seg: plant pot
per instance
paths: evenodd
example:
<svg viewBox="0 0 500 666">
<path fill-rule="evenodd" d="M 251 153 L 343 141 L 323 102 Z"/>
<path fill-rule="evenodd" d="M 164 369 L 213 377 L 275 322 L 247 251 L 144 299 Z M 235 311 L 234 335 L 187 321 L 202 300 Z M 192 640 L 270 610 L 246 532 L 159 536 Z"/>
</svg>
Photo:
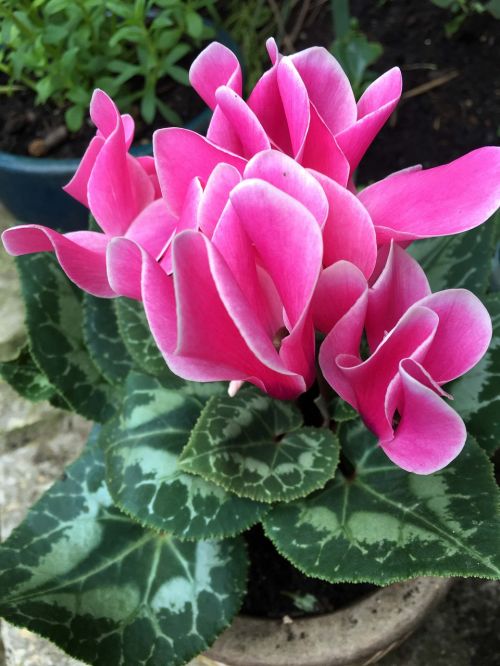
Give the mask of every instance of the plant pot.
<svg viewBox="0 0 500 666">
<path fill-rule="evenodd" d="M 421 577 L 383 588 L 348 607 L 327 615 L 298 619 L 288 623 L 280 621 L 243 616 L 238 616 L 233 624 L 206 653 L 206 663 L 210 664 L 212 659 L 225 666 L 365 666 L 375 663 L 407 638 L 425 618 L 429 612 L 446 594 L 452 583 L 452 579 L 429 577 Z"/>
<path fill-rule="evenodd" d="M 39 224 L 66 232 L 87 228 L 89 211 L 61 189 L 68 183 L 79 165 L 80 158 L 68 159 L 46 158 L 38 158 L 12 154 L 0 151 L 0 201 L 15 218 L 17 222 Z M 206 109 L 185 126 L 196 131 L 203 131 L 208 124 L 210 112 Z M 133 146 L 131 153 L 138 155 L 152 154 L 152 144 Z"/>
</svg>

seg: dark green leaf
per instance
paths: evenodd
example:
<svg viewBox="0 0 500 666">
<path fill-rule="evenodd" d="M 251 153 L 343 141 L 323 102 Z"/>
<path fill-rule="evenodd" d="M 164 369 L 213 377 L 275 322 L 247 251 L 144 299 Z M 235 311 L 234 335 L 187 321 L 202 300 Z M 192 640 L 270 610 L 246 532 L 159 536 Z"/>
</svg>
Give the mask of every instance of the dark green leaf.
<svg viewBox="0 0 500 666">
<path fill-rule="evenodd" d="M 166 371 L 166 364 L 151 334 L 142 304 L 138 301 L 124 298 L 114 300 L 117 315 L 118 325 L 122 338 L 131 356 L 140 368 L 152 375 L 157 375 Z"/>
<path fill-rule="evenodd" d="M 180 467 L 188 472 L 197 474 L 240 496 L 263 502 L 272 502 L 289 500 L 304 496 L 323 485 L 333 477 L 338 461 L 338 441 L 330 430 L 302 426 L 302 417 L 298 409 L 289 403 L 273 399 L 255 389 L 243 389 L 236 397 L 217 396 L 210 399 L 203 411 L 180 458 Z"/>
<path fill-rule="evenodd" d="M 46 252 L 18 257 L 16 261 L 20 275 L 27 316 L 26 320 L 32 356 L 51 383 L 75 411 L 88 418 L 99 421 L 105 420 L 113 413 L 111 388 L 98 371 L 87 351 L 83 342 L 81 292 L 71 284 L 58 265 L 53 255 Z"/>
<path fill-rule="evenodd" d="M 115 308 L 111 299 L 104 299 L 95 297 L 89 294 L 84 294 L 84 337 L 86 345 L 95 364 L 110 383 L 121 386 L 128 373 L 133 367 L 133 361 L 119 333 Z"/>
<path fill-rule="evenodd" d="M 347 478 L 340 474 L 322 490 L 307 498 L 274 508 L 264 519 L 265 530 L 280 552 L 305 574 L 331 581 L 368 581 L 383 585 L 420 575 L 500 577 L 500 530 L 499 497 L 491 465 L 481 448 L 470 438 L 460 456 L 444 470 L 428 476 L 410 474 L 394 466 L 376 444 L 375 439 L 360 422 L 354 425 L 344 425 L 341 434 L 343 450 L 355 468 L 355 474 Z"/>
<path fill-rule="evenodd" d="M 496 449 L 500 448 L 500 293 L 495 293 L 483 298 L 484 302 L 492 318 L 493 326 L 493 337 L 488 351 L 481 361 L 469 372 L 449 385 L 447 389 L 454 398 L 453 407 L 462 417 L 466 423 L 468 430 L 489 453 L 493 453 Z"/>
<path fill-rule="evenodd" d="M 35 401 L 48 400 L 54 395 L 55 390 L 46 377 L 40 370 L 34 361 L 27 344 L 20 351 L 18 356 L 13 360 L 6 362 L 0 362 L 0 376 L 7 382 L 23 397 L 29 400 Z"/>
<path fill-rule="evenodd" d="M 247 563 L 244 545 L 240 540 L 180 542 L 167 535 L 145 530 L 114 508 L 104 482 L 104 467 L 100 449 L 90 444 L 79 460 L 67 469 L 64 479 L 56 483 L 29 512 L 25 520 L 0 548 L 0 612 L 7 620 L 48 638 L 75 657 L 95 666 L 158 666 L 183 664 L 207 647 L 230 622 L 239 609 L 245 587 Z"/>
<path fill-rule="evenodd" d="M 409 251 L 418 261 L 426 273 L 433 291 L 437 291 L 449 288 L 467 288 L 478 294 L 484 294 L 488 286 L 491 273 L 491 259 L 493 252 L 493 242 L 496 230 L 495 218 L 491 218 L 489 222 L 467 232 L 456 235 L 416 241 L 410 246 Z"/>
<path fill-rule="evenodd" d="M 198 477 L 184 473 L 177 466 L 178 457 L 186 443 L 207 397 L 222 388 L 217 384 L 197 384 L 185 383 L 183 388 L 172 389 L 162 385 L 160 381 L 144 375 L 132 373 L 127 380 L 122 411 L 102 430 L 101 443 L 106 452 L 108 486 L 115 501 L 125 512 L 144 525 L 171 533 L 181 538 L 220 538 L 237 534 L 259 521 L 267 509 L 264 505 L 234 496 L 217 486 Z"/>
</svg>

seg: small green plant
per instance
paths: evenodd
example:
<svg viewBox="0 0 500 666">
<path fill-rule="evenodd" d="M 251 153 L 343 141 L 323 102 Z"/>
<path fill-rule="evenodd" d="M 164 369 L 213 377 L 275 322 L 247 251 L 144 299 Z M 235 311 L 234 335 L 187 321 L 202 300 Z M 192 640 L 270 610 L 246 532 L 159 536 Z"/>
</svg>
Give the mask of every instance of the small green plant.
<svg viewBox="0 0 500 666">
<path fill-rule="evenodd" d="M 358 21 L 350 15 L 349 6 L 349 0 L 331 0 L 331 11 L 335 38 L 330 47 L 330 51 L 340 63 L 350 80 L 355 96 L 359 97 L 370 83 L 376 78 L 376 74 L 369 69 L 380 57 L 384 51 L 381 43 L 369 41 L 366 36 L 359 28 Z"/>
<path fill-rule="evenodd" d="M 180 64 L 184 57 L 213 35 L 214 31 L 202 18 L 213 13 L 214 0 L 77 0 L 0 0 L 1 40 L 3 47 L 0 51 L 0 71 L 5 77 L 0 93 L 9 94 L 27 87 L 36 93 L 35 104 L 43 104 L 49 101 L 65 111 L 65 121 L 70 131 L 77 131 L 81 126 L 94 88 L 101 88 L 114 97 L 120 108 L 126 111 L 137 105 L 144 120 L 150 124 L 158 111 L 169 123 L 180 124 L 180 118 L 161 97 L 157 83 L 165 77 L 182 84 L 188 84 L 187 70 Z"/>
<path fill-rule="evenodd" d="M 452 37 L 460 28 L 463 24 L 466 18 L 474 14 L 480 14 L 488 11 L 495 19 L 500 19 L 500 0 L 491 0 L 484 2 L 477 0 L 430 0 L 433 4 L 441 8 L 450 10 L 454 15 L 452 19 L 445 24 L 445 32 L 448 37 Z"/>
</svg>

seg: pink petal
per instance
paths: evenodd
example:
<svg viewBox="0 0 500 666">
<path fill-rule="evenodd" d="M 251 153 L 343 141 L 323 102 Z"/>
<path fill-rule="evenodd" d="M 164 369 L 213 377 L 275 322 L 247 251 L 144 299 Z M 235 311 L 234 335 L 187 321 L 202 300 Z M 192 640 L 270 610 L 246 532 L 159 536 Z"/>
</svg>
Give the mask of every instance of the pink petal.
<svg viewBox="0 0 500 666">
<path fill-rule="evenodd" d="M 147 318 L 154 338 L 167 363 L 175 350 L 177 343 L 177 322 L 173 281 L 150 256 L 134 242 L 123 238 L 118 238 L 111 241 L 108 250 L 108 269 L 110 281 L 114 286 L 118 294 L 140 300 L 142 298 Z M 130 268 L 130 278 L 127 280 L 126 271 L 127 264 Z"/>
<path fill-rule="evenodd" d="M 349 261 L 355 265 L 362 271 L 366 278 L 369 278 L 375 266 L 377 255 L 377 248 L 374 228 L 369 214 L 357 198 L 346 189 L 327 177 L 317 172 L 312 173 L 321 185 L 327 197 L 329 208 L 327 220 L 323 231 L 324 253 L 323 262 L 326 267 L 341 260 Z"/>
<path fill-rule="evenodd" d="M 352 173 L 355 170 L 366 151 L 395 108 L 400 98 L 402 90 L 402 79 L 400 69 L 396 67 L 387 72 L 377 79 L 369 86 L 360 99 L 357 106 L 358 118 L 356 122 L 336 135 L 337 142 L 350 163 Z"/>
<path fill-rule="evenodd" d="M 106 140 L 97 157 L 88 182 L 88 198 L 90 210 L 101 227 L 106 233 L 113 236 L 123 235 L 137 215 L 154 199 L 154 189 L 149 177 L 138 161 L 126 152 L 124 132 L 122 125 L 118 123 L 114 131 Z"/>
<path fill-rule="evenodd" d="M 345 261 L 339 261 L 323 270 L 314 293 L 312 305 L 312 310 L 315 327 L 324 333 L 328 333 L 353 306 L 363 296 L 366 301 L 367 286 L 366 279 L 362 273 L 355 265 Z M 343 353 L 356 353 L 359 345 L 359 338 L 356 342 L 356 333 L 351 336 L 352 346 L 348 349 L 344 349 Z M 357 320 L 361 325 L 362 330 L 362 322 Z"/>
<path fill-rule="evenodd" d="M 271 37 L 266 40 L 266 49 L 270 58 L 272 64 L 274 65 L 281 57 L 275 40 Z"/>
<path fill-rule="evenodd" d="M 320 272 L 323 247 L 320 228 L 311 214 L 303 205 L 285 193 L 266 182 L 259 180 L 250 179 L 242 182 L 231 192 L 230 199 L 243 226 L 251 241 L 255 246 L 264 267 L 271 277 L 282 300 L 287 317 L 292 327 L 299 321 L 310 302 Z"/>
<path fill-rule="evenodd" d="M 64 191 L 88 208 L 89 208 L 88 197 L 88 182 L 97 157 L 101 150 L 104 144 L 104 139 L 95 135 L 91 140 L 75 173 L 69 182 L 63 188 Z"/>
<path fill-rule="evenodd" d="M 357 117 L 356 103 L 349 80 L 334 57 L 324 47 L 313 47 L 294 54 L 290 57 L 305 85 L 310 100 L 329 129 L 333 134 L 337 134 L 354 123 Z"/>
<path fill-rule="evenodd" d="M 132 223 L 126 233 L 126 237 L 134 241 L 148 252 L 153 257 L 157 257 L 162 250 L 166 242 L 170 239 L 176 228 L 178 223 L 178 219 L 170 213 L 163 199 L 157 199 L 147 206 Z"/>
<path fill-rule="evenodd" d="M 228 380 L 248 381 L 257 384 L 276 397 L 287 398 L 295 397 L 304 390 L 304 380 L 284 368 L 271 342 L 260 326 L 253 311 L 247 304 L 223 259 L 206 238 L 199 233 L 187 231 L 176 237 L 174 244 L 174 268 L 179 338 L 175 355 L 169 358 L 169 366 L 180 376 L 199 381 Z M 156 327 L 150 318 L 152 330 Z"/>
<path fill-rule="evenodd" d="M 82 289 L 96 296 L 103 297 L 111 297 L 115 295 L 109 285 L 106 273 L 106 266 L 105 255 L 108 237 L 100 233 L 85 231 L 81 231 L 63 235 L 51 229 L 37 225 L 24 225 L 5 230 L 2 239 L 7 252 L 15 256 L 47 251 L 54 252 L 62 268 L 68 277 Z"/>
<path fill-rule="evenodd" d="M 115 238 L 110 241 L 107 251 L 107 270 L 109 282 L 116 295 L 138 300 L 142 300 L 141 280 L 143 257 L 147 254 L 135 241 L 124 238 Z"/>
<path fill-rule="evenodd" d="M 299 74 L 288 57 L 283 57 L 277 65 L 277 78 L 278 86 L 287 122 L 292 151 L 291 155 L 296 158 L 300 158 L 303 148 L 309 126 L 310 116 L 310 107 L 309 100 L 306 88 Z"/>
<path fill-rule="evenodd" d="M 98 129 L 103 138 L 107 138 L 113 133 L 120 119 L 120 115 L 116 106 L 110 96 L 100 89 L 95 89 L 90 104 L 90 115 L 94 124 Z"/>
<path fill-rule="evenodd" d="M 349 381 L 337 364 L 337 357 L 342 354 L 354 359 L 355 364 L 359 362 L 358 355 L 363 330 L 368 298 L 368 290 L 363 274 L 354 275 L 354 271 L 347 262 L 339 262 L 339 264 L 328 267 L 323 273 L 318 286 L 320 290 L 317 303 L 313 300 L 313 313 L 324 331 L 330 331 L 320 347 L 319 354 L 319 364 L 324 377 L 339 395 L 353 406 L 357 405 L 356 394 Z M 318 310 L 322 301 L 326 309 L 331 302 L 331 315 L 320 319 Z M 345 296 L 342 296 L 342 289 L 346 287 Z M 337 307 L 335 299 L 340 299 Z"/>
<path fill-rule="evenodd" d="M 200 135 L 190 130 L 175 128 L 166 128 L 155 132 L 153 138 L 154 151 L 158 176 L 163 194 L 172 212 L 176 215 L 180 215 L 188 187 L 194 177 L 199 177 L 204 185 L 213 170 L 219 163 L 223 162 L 233 166 L 241 173 L 246 163 L 243 159 L 218 147 Z"/>
<path fill-rule="evenodd" d="M 197 230 L 199 226 L 198 217 L 198 213 L 203 194 L 203 190 L 199 179 L 194 177 L 188 188 L 184 205 L 182 209 L 181 215 L 174 233 L 178 234 L 187 229 Z M 171 238 L 169 236 L 164 247 L 157 258 L 163 270 L 169 274 L 172 272 L 172 251 Z"/>
<path fill-rule="evenodd" d="M 384 268 L 369 293 L 368 308 L 365 325 L 368 342 L 371 350 L 375 350 L 388 331 L 392 330 L 404 313 L 415 303 L 431 293 L 427 278 L 424 272 L 416 260 L 395 243 L 391 243 L 389 252 Z"/>
<path fill-rule="evenodd" d="M 241 181 L 241 176 L 238 170 L 229 164 L 223 163 L 219 163 L 214 169 L 208 178 L 198 212 L 198 216 L 200 229 L 204 232 L 207 237 L 211 237 L 224 208 L 229 200 L 229 194 L 234 187 Z"/>
<path fill-rule="evenodd" d="M 419 474 L 429 474 L 440 470 L 452 461 L 461 451 L 465 443 L 467 434 L 463 421 L 453 409 L 431 389 L 423 385 L 406 370 L 407 361 L 402 361 L 399 371 L 402 385 L 402 399 L 398 407 L 401 419 L 393 439 L 379 442 L 388 456 L 396 465 L 407 471 Z"/>
<path fill-rule="evenodd" d="M 137 161 L 148 175 L 149 176 L 154 189 L 154 199 L 158 199 L 162 197 L 156 170 L 154 159 L 152 156 L 147 155 L 145 156 L 138 156 L 136 159 Z"/>
<path fill-rule="evenodd" d="M 393 435 L 392 424 L 386 412 L 385 396 L 391 384 L 397 375 L 400 361 L 407 358 L 422 361 L 431 344 L 439 322 L 438 316 L 428 308 L 414 306 L 400 321 L 379 346 L 373 355 L 362 363 L 359 357 L 342 353 L 337 330 L 343 322 L 334 327 L 323 343 L 323 348 L 331 336 L 326 349 L 330 348 L 330 357 L 334 359 L 336 369 L 328 368 L 328 375 L 322 365 L 326 379 L 339 394 L 357 409 L 366 425 L 383 440 L 391 439 Z M 338 374 L 343 375 L 343 379 L 349 386 L 349 390 L 345 397 L 337 385 Z"/>
<path fill-rule="evenodd" d="M 237 155 L 243 155 L 243 148 L 237 130 L 229 120 L 220 107 L 216 106 L 212 115 L 207 132 L 207 140 L 221 148 Z"/>
<path fill-rule="evenodd" d="M 280 92 L 278 85 L 277 72 L 279 61 L 261 77 L 255 86 L 247 102 L 249 107 L 256 115 L 274 146 L 286 153 L 291 155 L 293 153 L 288 125 L 288 122 Z"/>
<path fill-rule="evenodd" d="M 193 62 L 189 71 L 189 79 L 191 84 L 200 96 L 210 108 L 214 109 L 216 105 L 215 92 L 221 86 L 226 85 L 241 96 L 242 92 L 242 78 L 241 69 L 237 58 L 231 50 L 217 42 L 212 42 L 201 52 Z"/>
<path fill-rule="evenodd" d="M 310 105 L 310 119 L 309 130 L 304 145 L 300 161 L 304 167 L 308 167 L 317 171 L 337 182 L 344 187 L 347 185 L 349 174 L 349 164 L 345 156 L 341 150 L 335 138 L 319 115 L 313 105 Z"/>
<path fill-rule="evenodd" d="M 276 150 L 270 150 L 259 153 L 249 161 L 244 170 L 244 179 L 257 178 L 266 181 L 294 198 L 305 206 L 315 217 L 320 227 L 324 226 L 328 211 L 328 202 L 322 187 L 312 175 L 298 164 L 294 159 Z"/>
<path fill-rule="evenodd" d="M 433 294 L 419 301 L 415 307 L 425 307 L 433 311 L 439 317 L 439 325 L 432 345 L 423 362 L 424 367 L 437 383 L 445 383 L 459 377 L 477 364 L 487 350 L 491 340 L 492 332 L 491 320 L 488 312 L 480 300 L 472 293 L 463 289 L 450 289 Z"/>
<path fill-rule="evenodd" d="M 486 147 L 471 152 L 449 164 L 426 170 L 398 173 L 368 187 L 359 194 L 360 199 L 370 213 L 376 228 L 378 243 L 385 243 L 393 240 L 406 240 L 452 234 L 476 227 L 493 214 L 500 204 L 500 147 Z"/>
<path fill-rule="evenodd" d="M 261 124 L 251 109 L 242 99 L 238 94 L 225 85 L 216 90 L 216 99 L 219 107 L 237 134 L 242 149 L 239 153 L 242 157 L 249 158 L 260 151 L 272 148 L 271 147 L 269 140 Z M 217 143 L 219 142 L 212 137 L 209 137 Z"/>
</svg>

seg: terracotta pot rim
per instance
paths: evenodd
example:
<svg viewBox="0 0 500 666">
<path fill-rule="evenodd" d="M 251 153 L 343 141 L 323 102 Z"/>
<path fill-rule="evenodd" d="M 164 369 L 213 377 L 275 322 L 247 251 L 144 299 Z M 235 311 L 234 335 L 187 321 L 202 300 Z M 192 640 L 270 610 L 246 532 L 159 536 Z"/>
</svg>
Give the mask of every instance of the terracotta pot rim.
<svg viewBox="0 0 500 666">
<path fill-rule="evenodd" d="M 277 620 L 238 616 L 233 624 L 206 653 L 208 657 L 229 666 L 360 666 L 374 663 L 401 642 L 414 631 L 427 614 L 446 594 L 452 584 L 452 578 L 420 577 L 383 588 L 345 608 L 330 614 L 293 620 L 290 624 Z"/>
</svg>

